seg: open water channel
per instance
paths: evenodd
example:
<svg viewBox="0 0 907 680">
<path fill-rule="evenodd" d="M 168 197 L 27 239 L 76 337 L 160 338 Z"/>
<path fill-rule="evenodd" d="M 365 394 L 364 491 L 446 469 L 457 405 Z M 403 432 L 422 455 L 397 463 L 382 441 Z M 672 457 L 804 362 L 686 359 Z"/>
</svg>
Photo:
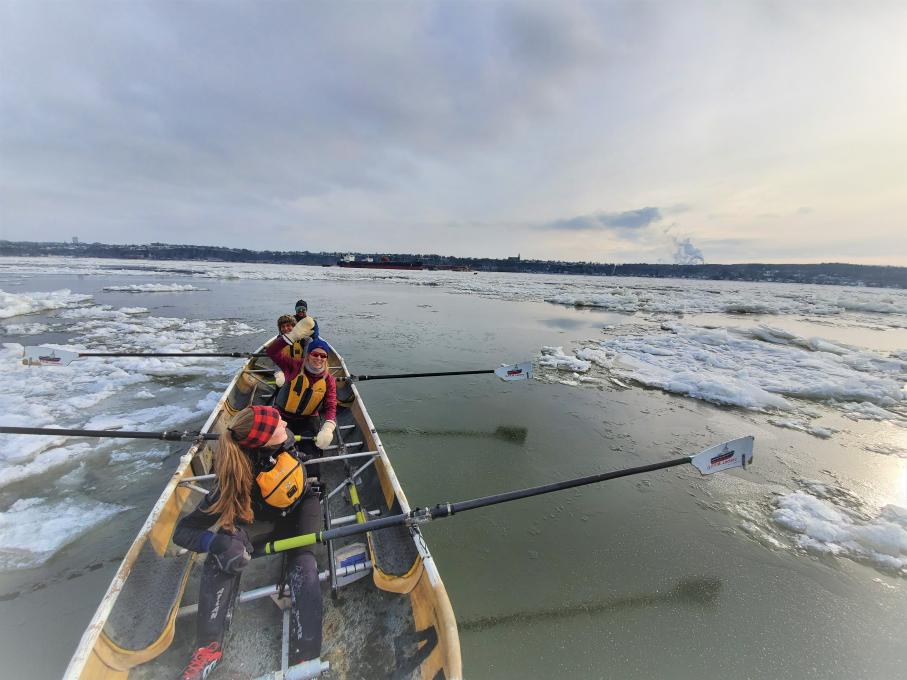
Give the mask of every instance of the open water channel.
<svg viewBox="0 0 907 680">
<path fill-rule="evenodd" d="M 275 319 L 301 297 L 354 373 L 396 373 L 486 368 L 542 356 L 543 346 L 564 347 L 562 369 L 541 367 L 537 379 L 514 384 L 477 376 L 361 383 L 360 389 L 412 506 L 458 500 L 677 457 L 744 434 L 756 436 L 756 462 L 749 469 L 705 477 L 686 466 L 471 512 L 424 527 L 458 619 L 466 678 L 901 678 L 907 662 L 907 433 L 898 396 L 886 397 L 887 379 L 904 386 L 907 308 L 895 293 L 884 316 L 820 316 L 784 309 L 749 310 L 745 318 L 696 303 L 700 284 L 675 283 L 688 314 L 547 303 L 550 296 L 613 284 L 596 280 L 461 273 L 380 278 L 332 275 L 315 268 L 292 268 L 296 280 L 252 279 L 253 265 L 236 266 L 239 276 L 207 276 L 204 262 L 135 271 L 133 263 L 108 264 L 0 260 L 2 365 L 1 424 L 155 429 L 199 427 L 239 364 L 235 361 L 82 360 L 65 369 L 21 367 L 18 346 L 54 342 L 82 347 L 252 350 L 273 333 Z M 15 436 L 0 438 L 0 649 L 4 677 L 58 678 L 109 581 L 184 447 L 176 445 L 68 439 L 39 445 Z M 747 398 L 754 385 L 734 383 L 752 360 L 772 374 L 786 366 L 775 354 L 751 355 L 746 335 L 729 344 L 733 365 L 698 375 L 699 399 L 673 384 L 660 389 L 634 362 L 630 338 L 654 338 L 679 321 L 689 325 L 673 329 L 678 360 L 692 362 L 716 342 L 708 333 L 765 326 L 839 343 L 878 365 L 867 388 L 847 376 L 806 400 L 785 395 L 793 408 L 712 403 L 719 388 Z M 572 372 L 573 348 L 599 348 L 598 342 L 621 342 L 624 370 L 600 363 Z M 815 287 L 787 286 L 795 298 L 827 294 Z M 841 406 L 844 389 L 856 390 L 855 408 Z M 763 302 L 772 284 L 744 290 Z M 714 285 L 717 299 L 741 292 Z M 690 348 L 690 327 L 707 340 Z"/>
</svg>

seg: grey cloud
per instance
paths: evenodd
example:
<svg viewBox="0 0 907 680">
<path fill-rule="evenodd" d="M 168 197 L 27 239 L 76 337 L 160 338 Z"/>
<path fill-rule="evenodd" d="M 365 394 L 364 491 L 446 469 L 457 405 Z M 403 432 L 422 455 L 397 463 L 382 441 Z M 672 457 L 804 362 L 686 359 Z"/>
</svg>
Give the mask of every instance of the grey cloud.
<svg viewBox="0 0 907 680">
<path fill-rule="evenodd" d="M 570 231 L 580 231 L 595 230 L 606 231 L 611 230 L 626 233 L 636 232 L 662 219 L 661 213 L 657 207 L 646 207 L 639 209 L 617 213 L 611 212 L 603 212 L 554 221 L 543 225 L 543 228 Z"/>
<path fill-rule="evenodd" d="M 88 2 L 73 4 L 12 3 L 0 31 L 0 156 L 0 201 L 26 195 L 44 206 L 35 212 L 53 212 L 57 186 L 85 197 L 74 204 L 59 206 L 73 222 L 98 225 L 142 214 L 178 228 L 206 228 L 216 241 L 218 223 L 284 224 L 300 219 L 300 207 L 347 192 L 373 195 L 372 208 L 379 211 L 381 195 L 409 195 L 428 167 L 442 173 L 456 173 L 468 155 L 483 155 L 554 116 L 570 99 L 561 93 L 583 74 L 594 74 L 602 46 L 583 7 L 566 8 L 475 5 L 468 11 L 453 11 L 446 3 L 430 4 L 415 12 L 409 3 L 346 5 L 290 2 L 209 4 Z M 28 234 L 29 208 L 6 214 Z M 343 221 L 342 212 L 321 206 L 320 213 Z"/>
</svg>

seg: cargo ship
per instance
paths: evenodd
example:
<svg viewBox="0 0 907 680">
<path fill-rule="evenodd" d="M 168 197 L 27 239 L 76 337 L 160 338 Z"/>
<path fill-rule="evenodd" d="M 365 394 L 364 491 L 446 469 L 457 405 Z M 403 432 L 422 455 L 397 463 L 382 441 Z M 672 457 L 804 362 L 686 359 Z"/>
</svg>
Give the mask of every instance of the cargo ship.
<svg viewBox="0 0 907 680">
<path fill-rule="evenodd" d="M 376 261 L 370 257 L 365 258 L 361 260 L 357 260 L 352 255 L 348 255 L 337 262 L 337 266 L 349 268 L 384 269 L 407 270 L 423 270 L 423 263 L 420 261 L 397 261 L 391 260 L 387 257 L 383 257 Z"/>
</svg>

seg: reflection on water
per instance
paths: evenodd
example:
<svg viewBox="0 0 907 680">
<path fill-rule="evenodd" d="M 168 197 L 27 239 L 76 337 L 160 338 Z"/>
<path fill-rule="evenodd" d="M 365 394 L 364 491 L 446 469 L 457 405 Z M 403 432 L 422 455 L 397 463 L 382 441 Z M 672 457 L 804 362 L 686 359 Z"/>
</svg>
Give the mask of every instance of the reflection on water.
<svg viewBox="0 0 907 680">
<path fill-rule="evenodd" d="M 490 616 L 458 622 L 460 631 L 480 631 L 493 627 L 514 624 L 522 624 L 557 620 L 585 614 L 597 614 L 669 603 L 686 604 L 693 606 L 707 606 L 715 603 L 722 587 L 721 579 L 714 577 L 682 579 L 670 591 L 640 594 L 602 600 L 576 603 L 565 603 L 555 608 Z"/>
<path fill-rule="evenodd" d="M 465 437 L 497 439 L 517 444 L 521 444 L 525 442 L 528 432 L 528 428 L 515 426 L 498 426 L 493 432 L 481 431 L 442 429 L 436 429 L 432 430 L 413 427 L 401 428 L 393 428 L 381 427 L 381 434 L 393 434 L 448 437 Z"/>
<path fill-rule="evenodd" d="M 543 320 L 544 325 L 564 330 L 575 330 L 589 326 L 590 324 L 583 320 L 568 318 L 553 318 Z"/>
</svg>

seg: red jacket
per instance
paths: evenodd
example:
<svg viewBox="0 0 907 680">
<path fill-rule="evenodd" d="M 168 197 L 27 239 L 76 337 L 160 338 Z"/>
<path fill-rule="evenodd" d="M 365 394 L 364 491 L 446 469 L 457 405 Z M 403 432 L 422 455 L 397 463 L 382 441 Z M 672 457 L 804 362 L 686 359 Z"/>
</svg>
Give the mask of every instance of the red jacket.
<svg viewBox="0 0 907 680">
<path fill-rule="evenodd" d="M 279 336 L 266 347 L 266 352 L 271 360 L 283 371 L 286 382 L 290 382 L 297 377 L 304 366 L 304 359 L 290 357 L 284 350 L 288 346 L 283 337 Z M 336 421 L 336 379 L 327 370 L 324 375 L 327 389 L 319 409 L 320 414 L 327 420 Z M 320 376 L 305 371 L 310 380 L 317 380 Z"/>
</svg>

